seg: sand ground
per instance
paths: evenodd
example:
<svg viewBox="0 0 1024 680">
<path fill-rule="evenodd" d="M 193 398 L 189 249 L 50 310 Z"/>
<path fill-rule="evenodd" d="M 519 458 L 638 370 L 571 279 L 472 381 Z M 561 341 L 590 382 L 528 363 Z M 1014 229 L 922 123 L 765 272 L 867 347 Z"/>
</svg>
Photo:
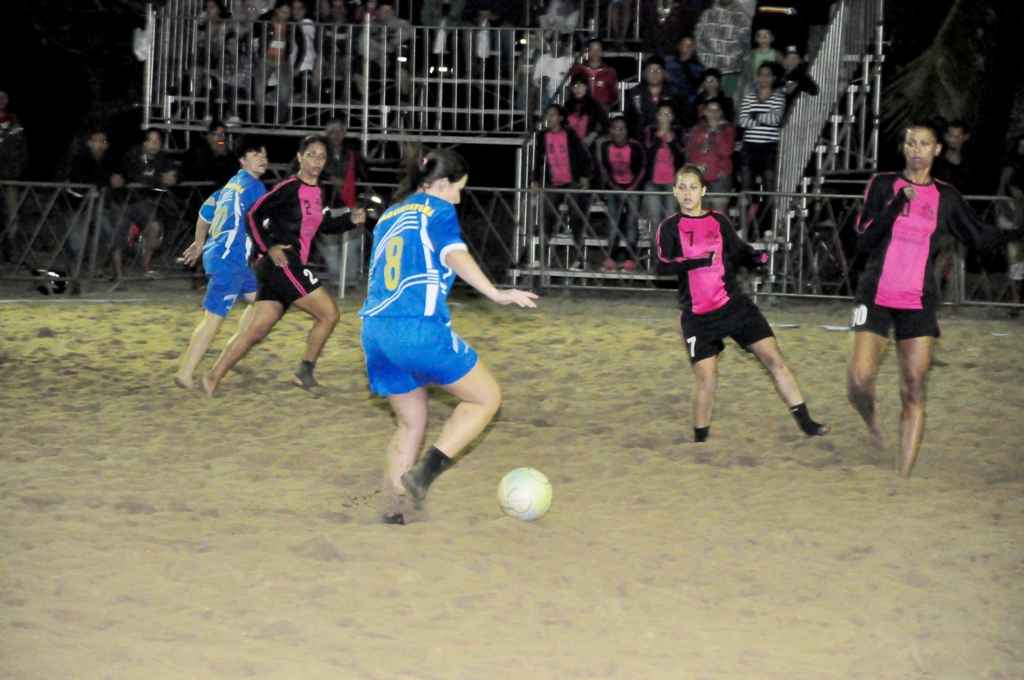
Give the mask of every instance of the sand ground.
<svg viewBox="0 0 1024 680">
<path fill-rule="evenodd" d="M 467 298 L 455 304 L 456 327 L 479 351 L 503 384 L 506 402 L 498 418 L 465 459 L 434 486 L 425 515 L 403 528 L 377 522 L 382 452 L 393 425 L 385 403 L 368 394 L 351 299 L 317 369 L 325 388 L 315 397 L 287 384 L 310 323 L 295 311 L 230 375 L 214 401 L 174 387 L 170 378 L 198 315 L 196 294 L 178 292 L 115 305 L 77 301 L 0 304 L 0 678 L 325 678 L 399 680 L 621 678 L 1022 678 L 1024 667 L 1024 324 L 977 311 L 944 312 L 940 367 L 931 372 L 926 443 L 912 481 L 899 481 L 892 469 L 893 451 L 870 451 L 864 428 L 846 402 L 844 372 L 852 337 L 819 326 L 847 322 L 843 304 L 765 306 L 770 322 L 800 324 L 776 331 L 815 413 L 835 428 L 829 438 L 805 439 L 798 431 L 757 363 L 730 344 L 724 355 L 711 442 L 691 444 L 690 373 L 676 330 L 672 297 L 547 296 L 535 312 L 501 309 Z M 533 524 L 502 516 L 494 492 L 503 472 L 525 464 L 546 472 L 556 491 L 551 513 Z M 880 405 L 890 446 L 895 440 L 899 404 L 895 355 L 888 353 L 880 378 Z M 454 403 L 437 394 L 430 428 L 435 433 Z M 238 319 L 234 315 L 215 344 L 218 350 Z"/>
</svg>

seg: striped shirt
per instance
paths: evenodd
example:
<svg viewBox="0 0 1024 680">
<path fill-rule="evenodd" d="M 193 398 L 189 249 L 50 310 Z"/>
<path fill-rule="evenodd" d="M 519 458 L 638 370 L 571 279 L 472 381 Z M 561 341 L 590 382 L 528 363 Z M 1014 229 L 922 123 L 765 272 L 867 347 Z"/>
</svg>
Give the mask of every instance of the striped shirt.
<svg viewBox="0 0 1024 680">
<path fill-rule="evenodd" d="M 743 143 L 765 144 L 778 142 L 780 138 L 781 126 L 785 109 L 785 95 L 783 89 L 775 90 L 764 102 L 759 99 L 756 90 L 748 92 L 744 97 L 741 104 L 738 120 L 739 127 L 744 129 Z"/>
</svg>

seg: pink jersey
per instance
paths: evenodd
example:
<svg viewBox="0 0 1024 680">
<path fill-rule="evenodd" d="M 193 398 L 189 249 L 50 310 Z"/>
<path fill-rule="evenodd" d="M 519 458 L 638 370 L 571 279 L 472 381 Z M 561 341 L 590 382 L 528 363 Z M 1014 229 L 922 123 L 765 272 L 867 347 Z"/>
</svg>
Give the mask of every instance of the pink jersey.
<svg viewBox="0 0 1024 680">
<path fill-rule="evenodd" d="M 654 184 L 666 185 L 670 185 L 674 184 L 675 167 L 674 160 L 674 156 L 671 150 L 668 146 L 664 144 L 658 148 L 655 156 L 653 174 L 652 179 Z"/>
<path fill-rule="evenodd" d="M 632 147 L 628 144 L 619 147 L 612 143 L 608 149 L 608 157 L 613 181 L 620 186 L 628 186 L 633 183 L 634 178 L 631 166 L 632 156 Z"/>
<path fill-rule="evenodd" d="M 720 222 L 712 213 L 699 217 L 688 217 L 680 215 L 677 224 L 679 239 L 684 259 L 698 259 L 706 256 L 709 251 L 714 251 L 715 255 L 711 266 L 690 270 L 687 274 L 693 314 L 706 314 L 722 307 L 729 302 L 730 298 L 725 283 L 725 275 L 723 239 Z"/>
<path fill-rule="evenodd" d="M 915 198 L 907 203 L 899 217 L 893 223 L 891 240 L 886 251 L 874 303 L 883 306 L 898 309 L 921 309 L 925 282 L 925 276 L 931 248 L 931 238 L 937 227 L 939 191 L 934 183 L 925 186 L 913 185 L 900 177 L 893 184 L 894 195 L 907 186 L 914 186 Z"/>
<path fill-rule="evenodd" d="M 590 120 L 590 116 L 587 114 L 578 114 L 574 112 L 568 115 L 568 123 L 580 140 L 584 140 L 586 138 Z"/>
<path fill-rule="evenodd" d="M 563 130 L 556 132 L 549 131 L 545 136 L 545 145 L 546 157 L 550 172 L 549 186 L 563 186 L 569 184 L 573 181 L 569 155 L 567 133 Z"/>
</svg>

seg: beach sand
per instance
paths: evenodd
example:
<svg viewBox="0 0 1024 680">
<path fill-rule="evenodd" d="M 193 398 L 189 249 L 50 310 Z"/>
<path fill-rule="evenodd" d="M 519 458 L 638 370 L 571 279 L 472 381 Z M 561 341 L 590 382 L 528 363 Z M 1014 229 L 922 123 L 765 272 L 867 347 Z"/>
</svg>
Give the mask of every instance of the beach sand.
<svg viewBox="0 0 1024 680">
<path fill-rule="evenodd" d="M 878 383 L 887 451 L 870 450 L 865 428 L 845 399 L 845 372 L 852 336 L 819 328 L 848 322 L 848 304 L 764 305 L 770 322 L 800 324 L 776 332 L 815 416 L 833 425 L 828 438 L 803 438 L 757 362 L 730 343 L 723 356 L 711 441 L 694 445 L 689 401 L 692 382 L 669 293 L 634 297 L 549 295 L 533 313 L 463 297 L 454 305 L 455 327 L 480 353 L 503 385 L 505 402 L 498 417 L 465 458 L 433 486 L 424 514 L 404 527 L 378 522 L 384 448 L 393 427 L 387 403 L 368 394 L 359 342 L 358 301 L 350 299 L 317 369 L 323 390 L 315 396 L 289 385 L 310 320 L 295 310 L 227 378 L 213 401 L 173 386 L 173 371 L 198 317 L 198 296 L 180 292 L 147 294 L 145 303 L 98 304 L 74 300 L 0 305 L 0 514 L 0 678 L 323 678 L 396 680 L 750 678 L 1023 678 L 1024 654 L 1024 324 L 975 310 L 943 313 L 942 366 L 931 370 L 926 439 L 912 480 L 899 480 L 893 468 L 899 404 L 895 355 L 888 352 Z M 519 465 L 539 468 L 554 484 L 554 503 L 548 515 L 530 524 L 502 516 L 494 496 L 501 475 Z M 432 400 L 431 432 L 435 434 L 455 402 L 438 392 Z M 236 310 L 213 345 L 218 352 L 238 321 Z"/>
</svg>

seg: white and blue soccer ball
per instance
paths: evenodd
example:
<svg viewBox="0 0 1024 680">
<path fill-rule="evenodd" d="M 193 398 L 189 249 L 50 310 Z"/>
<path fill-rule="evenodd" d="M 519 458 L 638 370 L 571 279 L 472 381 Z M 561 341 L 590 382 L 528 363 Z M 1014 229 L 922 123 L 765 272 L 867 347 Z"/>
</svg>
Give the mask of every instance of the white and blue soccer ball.
<svg viewBox="0 0 1024 680">
<path fill-rule="evenodd" d="M 541 472 L 533 468 L 521 467 L 508 472 L 502 479 L 498 487 L 497 500 L 503 512 L 512 517 L 525 521 L 532 521 L 542 516 L 549 510 L 552 500 L 552 487 L 547 477 Z"/>
</svg>

